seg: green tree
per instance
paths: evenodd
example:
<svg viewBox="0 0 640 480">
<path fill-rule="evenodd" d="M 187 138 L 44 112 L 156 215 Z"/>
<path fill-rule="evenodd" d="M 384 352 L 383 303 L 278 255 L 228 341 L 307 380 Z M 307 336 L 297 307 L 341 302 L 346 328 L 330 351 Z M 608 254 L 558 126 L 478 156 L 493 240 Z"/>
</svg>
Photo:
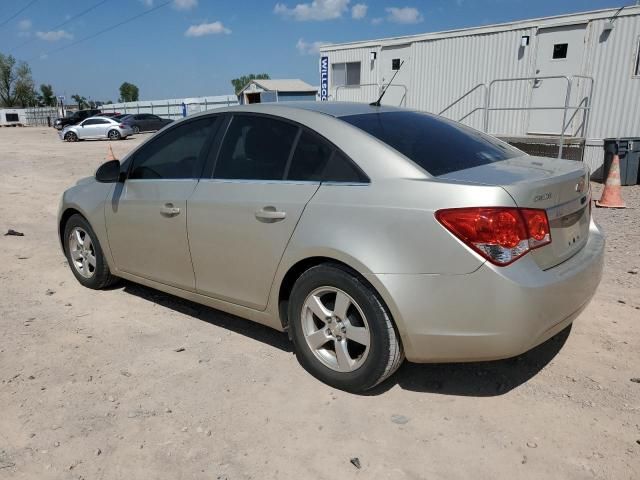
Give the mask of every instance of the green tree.
<svg viewBox="0 0 640 480">
<path fill-rule="evenodd" d="M 18 63 L 13 56 L 0 54 L 0 105 L 7 107 L 23 106 L 34 105 L 36 98 L 36 94 L 30 68 L 27 63 L 23 62 Z"/>
<path fill-rule="evenodd" d="M 119 102 L 127 102 L 138 101 L 139 97 L 139 90 L 137 86 L 133 84 L 128 82 L 124 82 L 120 87 L 120 95 Z"/>
<path fill-rule="evenodd" d="M 270 74 L 262 73 L 260 74 L 254 74 L 244 75 L 238 78 L 232 79 L 231 82 L 234 88 L 236 94 L 238 94 L 242 88 L 248 84 L 251 80 L 258 79 L 270 79 Z"/>
<path fill-rule="evenodd" d="M 40 87 L 41 94 L 39 98 L 43 106 L 56 106 L 56 100 L 54 92 L 52 86 L 49 84 L 41 84 Z"/>
<path fill-rule="evenodd" d="M 78 94 L 75 94 L 70 97 L 78 104 L 78 109 L 82 109 L 89 108 L 89 103 L 85 97 Z"/>
</svg>

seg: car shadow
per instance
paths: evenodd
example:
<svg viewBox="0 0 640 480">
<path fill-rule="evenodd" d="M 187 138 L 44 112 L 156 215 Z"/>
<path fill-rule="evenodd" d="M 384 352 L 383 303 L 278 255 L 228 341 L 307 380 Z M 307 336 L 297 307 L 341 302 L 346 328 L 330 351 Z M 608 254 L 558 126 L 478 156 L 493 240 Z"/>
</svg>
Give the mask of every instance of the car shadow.
<svg viewBox="0 0 640 480">
<path fill-rule="evenodd" d="M 401 368 L 389 379 L 373 389 L 365 393 L 365 395 L 377 395 L 390 389 L 397 385 L 406 390 L 418 392 L 460 396 L 488 397 L 503 395 L 525 383 L 539 373 L 560 351 L 568 339 L 572 326 L 570 325 L 550 339 L 534 348 L 518 356 L 503 360 L 466 363 L 420 364 L 405 362 Z"/>
<path fill-rule="evenodd" d="M 402 389 L 416 392 L 458 396 L 488 397 L 503 395 L 525 383 L 539 373 L 555 357 L 565 344 L 571 332 L 571 325 L 550 339 L 538 346 L 519 356 L 503 360 L 483 362 L 434 364 L 418 364 L 405 362 L 397 372 L 384 382 L 373 389 L 360 394 L 364 396 L 376 396 L 384 393 L 397 385 Z M 139 297 L 165 307 L 208 323 L 248 337 L 286 352 L 293 352 L 292 345 L 285 334 L 251 321 L 144 286 L 123 280 L 119 286 L 125 293 Z"/>
<path fill-rule="evenodd" d="M 139 297 L 175 311 L 208 323 L 237 333 L 274 347 L 286 352 L 293 352 L 292 345 L 285 334 L 260 324 L 187 300 L 148 287 L 123 280 L 121 285 L 123 292 Z"/>
</svg>

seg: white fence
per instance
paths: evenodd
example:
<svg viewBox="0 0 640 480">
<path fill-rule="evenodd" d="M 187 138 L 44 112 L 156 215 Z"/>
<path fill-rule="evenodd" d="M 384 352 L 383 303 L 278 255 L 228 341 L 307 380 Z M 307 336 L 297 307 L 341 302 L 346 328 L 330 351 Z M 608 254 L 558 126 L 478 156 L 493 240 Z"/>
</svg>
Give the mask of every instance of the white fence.
<svg viewBox="0 0 640 480">
<path fill-rule="evenodd" d="M 26 124 L 32 126 L 52 126 L 55 119 L 59 117 L 59 113 L 57 107 L 35 107 L 31 108 L 25 108 L 25 114 Z"/>
<path fill-rule="evenodd" d="M 149 113 L 157 115 L 164 118 L 175 119 L 183 117 L 183 107 L 188 115 L 199 112 L 238 104 L 238 98 L 234 95 L 217 96 L 145 101 L 108 104 L 98 107 L 104 112 L 117 112 L 125 114 Z"/>
</svg>

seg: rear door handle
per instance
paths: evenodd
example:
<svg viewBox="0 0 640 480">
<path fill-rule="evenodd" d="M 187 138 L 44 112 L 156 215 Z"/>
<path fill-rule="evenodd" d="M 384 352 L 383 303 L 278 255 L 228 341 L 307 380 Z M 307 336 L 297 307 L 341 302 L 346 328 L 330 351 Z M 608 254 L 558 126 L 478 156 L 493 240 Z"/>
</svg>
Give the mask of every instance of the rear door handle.
<svg viewBox="0 0 640 480">
<path fill-rule="evenodd" d="M 177 215 L 181 212 L 179 207 L 174 207 L 172 203 L 166 203 L 160 210 L 161 214 L 165 216 L 172 217 Z"/>
<path fill-rule="evenodd" d="M 268 222 L 268 223 L 280 221 L 286 218 L 286 212 L 276 210 L 276 208 L 272 206 L 266 206 L 261 209 L 255 212 L 255 216 L 258 220 Z"/>
</svg>

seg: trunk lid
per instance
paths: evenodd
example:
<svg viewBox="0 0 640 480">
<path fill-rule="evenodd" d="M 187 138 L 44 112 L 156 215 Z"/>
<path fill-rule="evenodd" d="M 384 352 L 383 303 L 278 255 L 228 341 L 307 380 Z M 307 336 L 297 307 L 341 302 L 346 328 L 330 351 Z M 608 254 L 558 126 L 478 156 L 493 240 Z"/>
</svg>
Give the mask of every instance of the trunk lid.
<svg viewBox="0 0 640 480">
<path fill-rule="evenodd" d="M 548 269 L 568 259 L 580 250 L 587 243 L 589 229 L 591 196 L 588 169 L 580 162 L 529 156 L 523 156 L 468 169 L 454 172 L 438 177 L 440 179 L 470 182 L 488 185 L 500 186 L 509 193 L 518 207 L 545 209 L 550 223 L 552 243 L 530 252 L 541 269 Z"/>
</svg>

